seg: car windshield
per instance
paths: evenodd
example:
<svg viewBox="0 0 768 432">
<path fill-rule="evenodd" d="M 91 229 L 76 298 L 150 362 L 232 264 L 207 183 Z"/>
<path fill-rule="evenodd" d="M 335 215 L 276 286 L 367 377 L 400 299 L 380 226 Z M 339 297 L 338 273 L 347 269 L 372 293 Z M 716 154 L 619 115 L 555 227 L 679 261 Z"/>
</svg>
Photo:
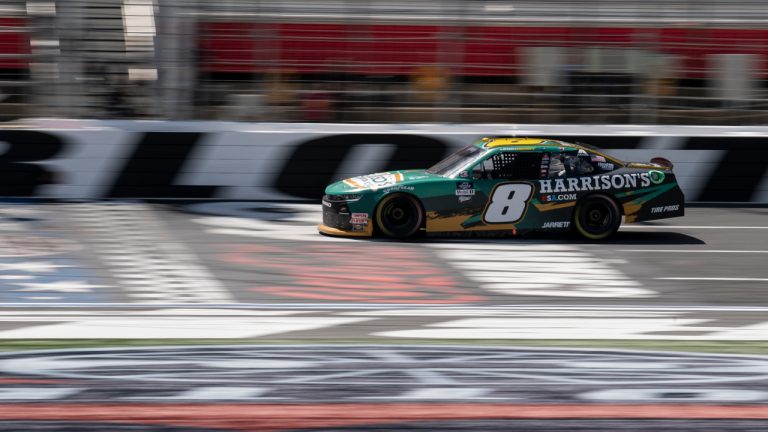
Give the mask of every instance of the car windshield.
<svg viewBox="0 0 768 432">
<path fill-rule="evenodd" d="M 428 173 L 445 176 L 459 168 L 464 166 L 471 161 L 475 160 L 479 154 L 483 152 L 481 148 L 471 145 L 454 153 L 426 170 Z"/>
</svg>

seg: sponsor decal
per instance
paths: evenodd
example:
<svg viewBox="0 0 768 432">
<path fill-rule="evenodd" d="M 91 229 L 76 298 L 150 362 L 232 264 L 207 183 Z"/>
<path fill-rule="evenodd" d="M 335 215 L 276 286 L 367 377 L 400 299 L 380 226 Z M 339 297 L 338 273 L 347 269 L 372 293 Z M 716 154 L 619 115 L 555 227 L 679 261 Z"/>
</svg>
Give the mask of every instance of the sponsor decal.
<svg viewBox="0 0 768 432">
<path fill-rule="evenodd" d="M 365 225 L 361 224 L 356 224 L 354 225 L 353 226 L 353 231 L 363 231 L 365 227 Z"/>
<path fill-rule="evenodd" d="M 458 199 L 459 203 L 461 203 L 466 202 L 471 200 L 473 198 L 470 196 L 459 196 Z"/>
<path fill-rule="evenodd" d="M 540 167 L 540 176 L 542 177 L 546 177 L 548 172 L 550 157 L 548 153 L 544 153 L 542 157 L 542 159 Z"/>
<path fill-rule="evenodd" d="M 545 194 L 563 192 L 595 191 L 600 190 L 621 189 L 641 187 L 648 187 L 652 183 L 650 172 L 643 172 L 641 173 L 632 173 L 573 178 L 561 179 L 549 179 L 539 180 L 540 188 L 540 192 Z M 663 173 L 656 171 L 662 175 L 661 180 L 656 180 L 656 184 L 660 183 L 664 180 Z"/>
<path fill-rule="evenodd" d="M 529 201 L 531 199 L 534 189 L 533 185 L 529 183 L 502 183 L 496 186 L 492 192 L 489 203 L 486 207 L 482 216 L 482 220 L 486 223 L 490 224 L 497 223 L 515 223 L 522 219 L 526 213 Z M 513 235 L 516 235 L 516 229 L 513 229 Z"/>
<path fill-rule="evenodd" d="M 680 206 L 678 205 L 670 205 L 666 206 L 654 207 L 651 209 L 651 213 L 653 214 L 670 212 L 674 211 L 678 211 Z"/>
<path fill-rule="evenodd" d="M 350 223 L 354 225 L 363 225 L 363 226 L 368 224 L 369 217 L 369 213 L 352 213 Z"/>
<path fill-rule="evenodd" d="M 614 169 L 615 167 L 614 163 L 600 162 L 596 164 L 598 165 L 598 167 L 603 170 L 610 171 Z"/>
<path fill-rule="evenodd" d="M 541 195 L 541 202 L 545 202 L 568 201 L 577 199 L 577 194 L 573 193 L 567 194 L 557 194 Z"/>
<path fill-rule="evenodd" d="M 569 228 L 570 222 L 568 221 L 551 221 L 549 222 L 545 222 L 542 227 L 542 228 L 547 229 L 562 229 Z"/>
<path fill-rule="evenodd" d="M 598 163 L 602 162 L 602 163 L 606 162 L 606 161 L 605 157 L 598 155 L 591 155 L 591 160 L 594 162 L 598 162 Z"/>
<path fill-rule="evenodd" d="M 413 191 L 416 189 L 412 186 L 408 186 L 398 185 L 399 186 L 395 186 L 387 188 L 383 190 L 384 193 L 388 193 L 398 191 Z"/>
<path fill-rule="evenodd" d="M 385 187 L 392 186 L 401 181 L 403 181 L 404 177 L 402 173 L 390 173 L 386 172 L 384 173 L 377 173 L 363 176 L 355 177 L 343 180 L 344 183 L 355 188 L 377 190 Z"/>
<path fill-rule="evenodd" d="M 472 182 L 468 182 L 464 181 L 466 182 L 461 182 L 457 184 L 455 194 L 458 196 L 471 196 L 475 195 L 475 190 Z"/>
<path fill-rule="evenodd" d="M 649 174 L 649 178 L 652 183 L 655 184 L 659 184 L 663 183 L 665 179 L 665 175 L 664 172 L 655 170 L 651 170 L 648 174 Z"/>
</svg>

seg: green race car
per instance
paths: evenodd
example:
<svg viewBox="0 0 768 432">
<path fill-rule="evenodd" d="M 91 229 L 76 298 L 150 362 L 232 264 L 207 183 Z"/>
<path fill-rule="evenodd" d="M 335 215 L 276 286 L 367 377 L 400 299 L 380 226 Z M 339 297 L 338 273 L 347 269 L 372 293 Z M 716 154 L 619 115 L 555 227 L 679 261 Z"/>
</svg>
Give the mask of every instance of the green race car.
<svg viewBox="0 0 768 432">
<path fill-rule="evenodd" d="M 349 236 L 371 236 L 378 234 L 394 238 L 405 238 L 422 234 L 516 234 L 527 231 L 574 231 L 587 239 L 602 240 L 618 231 L 623 216 L 626 223 L 684 216 L 684 196 L 678 185 L 670 161 L 656 157 L 649 163 L 625 163 L 590 146 L 536 138 L 485 138 L 453 154 L 427 170 L 403 170 L 353 177 L 329 185 L 322 200 L 323 222 L 318 228 L 323 234 Z"/>
</svg>

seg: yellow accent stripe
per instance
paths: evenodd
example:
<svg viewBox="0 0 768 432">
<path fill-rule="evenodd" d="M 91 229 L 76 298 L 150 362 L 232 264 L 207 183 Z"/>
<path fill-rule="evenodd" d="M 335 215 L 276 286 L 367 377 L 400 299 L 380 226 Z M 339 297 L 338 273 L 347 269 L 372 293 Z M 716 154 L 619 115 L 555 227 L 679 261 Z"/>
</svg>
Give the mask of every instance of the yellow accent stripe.
<svg viewBox="0 0 768 432">
<path fill-rule="evenodd" d="M 642 204 L 637 203 L 635 199 L 635 201 L 631 201 L 623 204 L 623 206 L 625 217 L 625 222 L 628 223 L 635 222 L 637 218 L 637 214 L 642 207 Z"/>
<path fill-rule="evenodd" d="M 350 178 L 351 179 L 347 179 L 343 180 L 344 183 L 350 186 L 357 188 L 362 188 L 363 186 L 355 181 L 354 179 Z"/>
<path fill-rule="evenodd" d="M 488 142 L 485 145 L 486 148 L 492 148 L 506 146 L 511 146 L 528 145 L 528 146 L 541 144 L 546 141 L 551 141 L 547 139 L 533 138 L 501 138 L 499 139 L 495 139 Z"/>
<path fill-rule="evenodd" d="M 539 203 L 534 205 L 539 211 L 543 212 L 565 208 L 574 206 L 576 204 L 575 200 L 570 202 L 558 203 L 549 203 L 545 204 Z"/>
<path fill-rule="evenodd" d="M 627 164 L 627 167 L 631 168 L 652 169 L 660 171 L 671 171 L 670 167 L 661 166 L 649 163 L 642 163 L 635 162 Z"/>
</svg>

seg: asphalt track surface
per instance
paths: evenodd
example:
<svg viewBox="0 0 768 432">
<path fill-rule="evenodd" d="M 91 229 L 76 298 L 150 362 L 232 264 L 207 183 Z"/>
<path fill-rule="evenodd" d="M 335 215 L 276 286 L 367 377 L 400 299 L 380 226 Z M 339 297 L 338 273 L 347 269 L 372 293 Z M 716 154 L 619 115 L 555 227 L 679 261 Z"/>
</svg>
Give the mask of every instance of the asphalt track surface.
<svg viewBox="0 0 768 432">
<path fill-rule="evenodd" d="M 42 306 L 66 303 L 92 305 L 238 304 L 288 306 L 292 304 L 365 305 L 523 305 L 768 306 L 768 269 L 768 208 L 690 208 L 684 218 L 624 226 L 612 240 L 594 244 L 563 235 L 534 235 L 505 239 L 426 239 L 409 242 L 374 239 L 352 240 L 320 236 L 314 228 L 320 217 L 318 206 L 238 203 L 171 206 L 134 203 L 86 204 L 0 205 L 0 269 L 5 283 L 19 288 L 2 292 L 0 304 Z M 361 293 L 363 283 L 370 288 Z"/>
<path fill-rule="evenodd" d="M 194 348 L 192 354 L 180 348 L 54 351 L 0 356 L 0 430 L 309 430 L 320 431 L 447 430 L 692 430 L 755 431 L 768 429 L 767 359 L 759 356 L 650 353 L 589 348 L 595 341 L 733 342 L 768 341 L 768 208 L 690 208 L 687 217 L 625 227 L 609 242 L 593 243 L 562 235 L 540 234 L 501 239 L 430 238 L 414 241 L 336 239 L 317 234 L 318 206 L 258 203 L 151 204 L 131 203 L 6 204 L 0 207 L 0 339 L 15 341 L 70 339 L 190 340 L 211 339 L 262 341 L 268 345 Z M 581 349 L 523 348 L 544 340 L 580 340 Z"/>
</svg>

